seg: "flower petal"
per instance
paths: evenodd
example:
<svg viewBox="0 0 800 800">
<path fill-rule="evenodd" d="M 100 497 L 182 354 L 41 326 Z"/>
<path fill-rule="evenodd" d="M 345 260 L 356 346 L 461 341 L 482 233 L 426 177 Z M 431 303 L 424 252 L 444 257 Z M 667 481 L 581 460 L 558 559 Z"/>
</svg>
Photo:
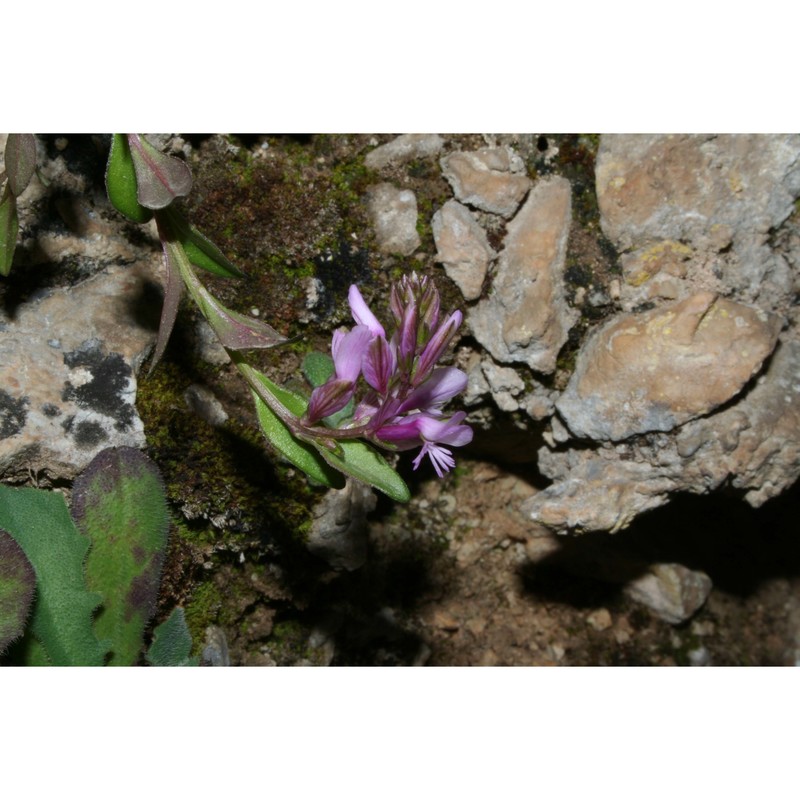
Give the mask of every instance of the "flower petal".
<svg viewBox="0 0 800 800">
<path fill-rule="evenodd" d="M 385 331 L 383 327 L 369 308 L 363 298 L 356 284 L 350 286 L 348 297 L 348 301 L 350 306 L 352 315 L 357 324 L 367 326 L 374 336 L 383 336 L 385 339 Z"/>
<path fill-rule="evenodd" d="M 386 394 L 389 383 L 395 371 L 397 364 L 393 349 L 389 345 L 383 336 L 375 336 L 369 344 L 363 360 L 363 375 L 368 384 L 382 395 Z"/>
<path fill-rule="evenodd" d="M 468 382 L 468 376 L 462 370 L 452 367 L 441 367 L 433 370 L 428 379 L 410 394 L 401 406 L 398 413 L 402 413 L 417 409 L 425 411 L 441 405 L 465 389 Z"/>
<path fill-rule="evenodd" d="M 350 332 L 337 336 L 338 331 L 334 333 L 334 338 L 332 344 L 332 357 L 334 361 L 336 376 L 339 380 L 351 381 L 355 383 L 361 371 L 364 356 L 372 338 L 372 334 L 367 326 L 357 325 Z"/>
</svg>

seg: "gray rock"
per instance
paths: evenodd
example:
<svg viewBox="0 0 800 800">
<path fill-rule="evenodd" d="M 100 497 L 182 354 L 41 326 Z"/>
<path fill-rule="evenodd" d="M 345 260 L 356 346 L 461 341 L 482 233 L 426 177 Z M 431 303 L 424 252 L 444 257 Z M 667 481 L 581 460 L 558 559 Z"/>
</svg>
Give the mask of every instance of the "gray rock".
<svg viewBox="0 0 800 800">
<path fill-rule="evenodd" d="M 329 490 L 313 510 L 314 517 L 307 539 L 307 546 L 310 552 L 326 561 L 336 569 L 354 570 L 362 566 L 366 559 L 367 551 L 367 526 L 366 517 L 375 507 L 377 499 L 371 487 L 349 478 L 346 485 L 342 490 Z"/>
<path fill-rule="evenodd" d="M 646 574 L 628 583 L 623 589 L 624 593 L 632 599 L 646 606 L 657 616 L 665 621 L 676 625 L 687 621 L 705 604 L 712 587 L 711 579 L 703 572 L 690 569 L 679 564 L 653 564 Z"/>
<path fill-rule="evenodd" d="M 452 186 L 456 199 L 467 205 L 508 218 L 514 214 L 530 188 L 532 183 L 525 173 L 524 162 L 509 147 L 481 148 L 473 152 L 455 152 L 441 159 L 442 172 Z"/>
<path fill-rule="evenodd" d="M 377 147 L 366 155 L 365 164 L 369 169 L 379 170 L 392 166 L 404 164 L 417 158 L 433 157 L 440 152 L 444 144 L 444 140 L 437 134 L 403 134 L 389 142 Z"/>
<path fill-rule="evenodd" d="M 547 373 L 555 371 L 557 355 L 578 315 L 566 302 L 563 275 L 571 216 L 570 183 L 565 179 L 557 177 L 537 182 L 523 207 L 510 223 L 489 297 L 482 299 L 469 313 L 468 322 L 477 340 L 501 363 L 524 363 L 536 371 Z"/>
<path fill-rule="evenodd" d="M 191 384 L 183 393 L 184 400 L 192 411 L 214 427 L 219 427 L 225 424 L 229 417 L 222 405 L 210 389 L 198 384 Z"/>
<path fill-rule="evenodd" d="M 601 440 L 618 440 L 649 431 L 668 431 L 725 403 L 739 392 L 773 350 L 781 325 L 780 317 L 704 292 L 644 313 L 619 316 L 603 327 L 581 348 L 570 382 L 556 406 L 575 435 Z"/>
<path fill-rule="evenodd" d="M 485 232 L 466 207 L 454 200 L 449 200 L 435 213 L 432 220 L 432 229 L 437 250 L 436 260 L 442 263 L 447 275 L 459 288 L 467 301 L 475 300 L 480 296 L 489 265 L 496 255 L 490 246 Z"/>
<path fill-rule="evenodd" d="M 383 183 L 370 187 L 367 193 L 368 209 L 375 232 L 379 249 L 384 253 L 410 255 L 419 247 L 421 243 L 416 227 L 418 215 L 416 197 L 412 191 L 399 189 L 388 183 Z"/>
<path fill-rule="evenodd" d="M 142 447 L 145 443 L 144 428 L 134 406 L 137 386 L 136 372 L 152 345 L 154 333 L 136 320 L 135 300 L 153 277 L 146 263 L 130 268 L 112 268 L 72 288 L 53 290 L 48 296 L 19 306 L 13 318 L 0 316 L 0 475 L 11 476 L 31 470 L 69 479 L 86 466 L 100 450 L 112 446 Z"/>
</svg>

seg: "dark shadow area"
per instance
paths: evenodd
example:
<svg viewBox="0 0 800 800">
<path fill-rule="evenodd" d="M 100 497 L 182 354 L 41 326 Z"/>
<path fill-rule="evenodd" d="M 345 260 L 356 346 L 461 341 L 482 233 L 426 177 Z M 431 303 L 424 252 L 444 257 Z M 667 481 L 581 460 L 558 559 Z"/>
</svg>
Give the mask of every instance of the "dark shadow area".
<svg viewBox="0 0 800 800">
<path fill-rule="evenodd" d="M 564 603 L 580 608 L 592 605 L 596 599 L 606 604 L 619 594 L 619 585 L 643 574 L 651 563 L 676 563 L 707 573 L 716 588 L 743 599 L 751 595 L 766 581 L 776 578 L 795 578 L 800 576 L 800 538 L 797 533 L 797 510 L 800 503 L 800 484 L 755 510 L 734 492 L 720 492 L 708 496 L 678 495 L 665 507 L 643 514 L 628 529 L 616 534 L 592 533 L 564 538 L 558 551 L 537 564 L 525 566 L 519 574 L 526 591 L 537 598 Z M 603 582 L 608 588 L 605 593 L 597 584 Z"/>
</svg>

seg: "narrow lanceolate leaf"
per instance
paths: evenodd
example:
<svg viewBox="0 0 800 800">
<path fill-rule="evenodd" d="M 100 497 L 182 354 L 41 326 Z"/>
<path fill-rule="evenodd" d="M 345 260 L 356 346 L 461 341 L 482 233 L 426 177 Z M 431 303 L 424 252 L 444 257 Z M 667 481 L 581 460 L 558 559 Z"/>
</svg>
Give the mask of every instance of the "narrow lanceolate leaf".
<svg viewBox="0 0 800 800">
<path fill-rule="evenodd" d="M 103 665 L 106 649 L 97 639 L 92 626 L 92 613 L 101 601 L 100 596 L 87 590 L 82 569 L 90 543 L 76 530 L 61 494 L 32 488 L 14 488 L 0 485 L 0 527 L 8 531 L 22 548 L 35 571 L 38 591 L 29 629 L 42 646 L 51 664 L 58 665 L 88 666 Z"/>
<path fill-rule="evenodd" d="M 171 250 L 167 247 L 166 242 L 162 240 L 166 273 L 166 281 L 164 289 L 164 297 L 154 354 L 150 364 L 149 372 L 151 373 L 162 357 L 174 326 L 184 288 L 184 283 L 179 269 L 171 255 Z"/>
<path fill-rule="evenodd" d="M 153 212 L 139 203 L 137 195 L 137 180 L 133 161 L 127 138 L 121 134 L 113 134 L 112 141 L 105 177 L 106 189 L 112 205 L 127 218 L 136 223 L 143 223 L 148 221 L 153 217 Z"/>
<path fill-rule="evenodd" d="M 190 656 L 192 644 L 191 635 L 186 624 L 184 610 L 180 608 L 175 608 L 166 621 L 155 628 L 153 641 L 146 655 L 147 662 L 153 666 L 196 666 L 200 663 L 198 658 Z"/>
<path fill-rule="evenodd" d="M 189 261 L 195 266 L 222 277 L 244 277 L 244 273 L 222 254 L 218 247 L 193 226 L 174 208 L 169 208 L 162 212 L 168 216 L 170 229 L 177 240 L 182 244 Z"/>
<path fill-rule="evenodd" d="M 376 488 L 397 502 L 409 502 L 410 492 L 406 484 L 400 476 L 373 447 L 362 441 L 356 440 L 337 440 L 339 447 L 335 453 L 322 446 L 318 446 L 318 451 L 325 461 L 336 469 Z"/>
<path fill-rule="evenodd" d="M 292 433 L 290 428 L 260 395 L 254 390 L 257 411 L 262 429 L 269 440 L 287 459 L 323 485 L 341 488 L 344 482 L 340 472 L 349 475 L 376 488 L 398 502 L 406 502 L 411 498 L 408 487 L 399 475 L 373 447 L 359 440 L 336 439 L 334 448 L 330 449 L 321 443 L 301 441 Z M 257 383 L 294 417 L 301 418 L 305 413 L 309 402 L 299 395 L 277 386 L 264 375 L 238 359 L 233 359 L 252 386 Z"/>
<path fill-rule="evenodd" d="M 0 195 L 0 275 L 7 276 L 12 266 L 18 231 L 18 218 L 15 198 L 11 192 L 10 188 L 6 187 Z"/>
<path fill-rule="evenodd" d="M 253 396 L 259 421 L 262 431 L 272 446 L 291 463 L 321 485 L 333 488 L 343 488 L 346 483 L 340 473 L 330 468 L 319 455 L 316 448 L 294 436 L 289 427 L 253 389 Z"/>
<path fill-rule="evenodd" d="M 192 297 L 211 326 L 223 346 L 230 350 L 265 349 L 285 343 L 287 339 L 266 323 L 246 316 L 226 308 L 204 287 L 195 274 L 182 245 L 168 237 L 164 241 L 165 252 L 169 260 L 178 267 L 181 276 Z"/>
<path fill-rule="evenodd" d="M 33 134 L 8 134 L 6 146 L 4 154 L 5 167 L 11 192 L 18 197 L 28 185 L 36 167 L 36 143 Z"/>
<path fill-rule="evenodd" d="M 0 530 L 0 655 L 4 652 L 7 646 L 21 636 L 34 598 L 36 580 L 33 568 L 19 544 L 5 530 Z"/>
<path fill-rule="evenodd" d="M 186 163 L 175 157 L 162 153 L 141 135 L 131 134 L 127 136 L 136 176 L 138 202 L 146 208 L 156 210 L 165 208 L 177 198 L 187 195 L 191 189 L 193 181 L 191 171 Z"/>
<path fill-rule="evenodd" d="M 95 619 L 95 631 L 101 639 L 110 641 L 112 651 L 109 665 L 123 666 L 136 664 L 142 651 L 145 628 L 154 613 L 166 548 L 169 523 L 162 479 L 154 463 L 133 447 L 107 448 L 98 454 L 74 483 L 72 514 L 78 529 L 92 542 L 85 566 L 87 587 L 103 595 L 103 605 Z"/>
</svg>

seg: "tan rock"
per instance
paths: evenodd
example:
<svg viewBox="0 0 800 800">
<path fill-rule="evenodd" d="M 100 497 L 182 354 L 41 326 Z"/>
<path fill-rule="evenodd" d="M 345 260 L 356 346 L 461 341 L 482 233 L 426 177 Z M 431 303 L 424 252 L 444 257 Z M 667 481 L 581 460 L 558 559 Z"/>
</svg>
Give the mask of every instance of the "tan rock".
<svg viewBox="0 0 800 800">
<path fill-rule="evenodd" d="M 502 253 L 499 258 L 491 295 L 481 300 L 469 315 L 469 321 L 475 336 L 497 361 L 504 363 L 523 363 L 540 372 L 547 373 L 554 371 L 558 352 L 566 341 L 570 327 L 577 318 L 577 313 L 566 304 L 563 275 L 571 216 L 570 184 L 565 178 L 555 177 L 537 183 L 517 216 L 509 223 Z"/>
<path fill-rule="evenodd" d="M 574 435 L 600 440 L 619 440 L 648 431 L 668 431 L 694 418 L 707 413 L 734 397 L 755 373 L 774 348 L 781 325 L 781 318 L 703 291 L 681 301 L 638 315 L 625 315 L 600 329 L 580 351 L 573 376 L 556 406 Z"/>
<path fill-rule="evenodd" d="M 508 147 L 486 148 L 471 152 L 457 152 L 443 158 L 441 164 L 443 173 L 452 186 L 456 198 L 463 203 L 508 218 L 514 214 L 531 186 L 531 180 L 527 177 L 523 161 Z"/>
<path fill-rule="evenodd" d="M 763 298 L 768 305 L 791 300 L 791 271 L 783 259 L 770 248 L 767 238 L 770 231 L 778 228 L 794 210 L 794 201 L 800 191 L 800 136 L 796 134 L 758 135 L 603 135 L 596 159 L 596 183 L 602 230 L 621 251 L 650 246 L 654 241 L 683 242 L 698 254 L 697 265 L 712 257 L 717 262 L 725 294 L 731 291 L 749 302 Z"/>
<path fill-rule="evenodd" d="M 432 222 L 432 228 L 437 250 L 437 261 L 441 262 L 449 278 L 458 286 L 467 301 L 476 300 L 481 294 L 489 264 L 496 256 L 487 239 L 485 232 L 465 206 L 454 200 L 450 200 L 435 213 Z"/>
<path fill-rule="evenodd" d="M 651 565 L 647 573 L 626 585 L 623 590 L 625 594 L 634 600 L 647 606 L 659 618 L 672 624 L 680 624 L 691 618 L 706 602 L 712 587 L 711 579 L 702 571 L 690 569 L 680 564 L 663 563 Z"/>
</svg>

